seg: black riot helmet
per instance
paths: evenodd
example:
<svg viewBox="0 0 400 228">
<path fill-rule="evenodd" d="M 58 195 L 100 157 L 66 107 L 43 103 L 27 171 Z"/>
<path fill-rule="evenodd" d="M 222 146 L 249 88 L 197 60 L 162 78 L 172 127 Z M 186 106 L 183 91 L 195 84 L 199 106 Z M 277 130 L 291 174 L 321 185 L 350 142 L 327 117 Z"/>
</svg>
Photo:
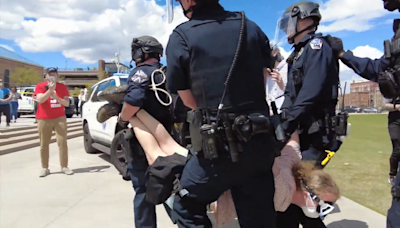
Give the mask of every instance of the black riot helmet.
<svg viewBox="0 0 400 228">
<path fill-rule="evenodd" d="M 383 0 L 384 4 L 384 8 L 391 12 L 397 10 L 400 12 L 400 0 Z"/>
<path fill-rule="evenodd" d="M 292 5 L 286 9 L 283 16 L 279 19 L 278 24 L 279 29 L 285 33 L 287 38 L 289 39 L 289 43 L 294 43 L 294 38 L 300 34 L 305 31 L 313 28 L 316 30 L 322 17 L 319 10 L 319 4 L 313 2 L 307 1 L 301 1 Z M 305 19 L 307 18 L 313 18 L 314 23 L 308 27 L 300 31 L 297 30 L 298 19 Z"/>
<path fill-rule="evenodd" d="M 137 64 L 145 61 L 149 58 L 155 58 L 159 60 L 161 56 L 162 57 L 164 49 L 161 43 L 155 38 L 151 36 L 140 36 L 142 37 L 134 38 L 131 45 L 131 52 L 132 60 Z M 146 59 L 144 54 L 148 54 L 148 58 Z"/>
</svg>

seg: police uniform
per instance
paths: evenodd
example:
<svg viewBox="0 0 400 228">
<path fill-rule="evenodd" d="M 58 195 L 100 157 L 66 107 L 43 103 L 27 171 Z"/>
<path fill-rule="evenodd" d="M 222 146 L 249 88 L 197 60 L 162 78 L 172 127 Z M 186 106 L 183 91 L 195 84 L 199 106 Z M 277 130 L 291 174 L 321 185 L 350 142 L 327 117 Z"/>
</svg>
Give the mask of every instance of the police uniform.
<svg viewBox="0 0 400 228">
<path fill-rule="evenodd" d="M 281 108 L 282 112 L 282 116 L 285 121 L 283 125 L 287 135 L 291 135 L 294 131 L 299 130 L 300 145 L 303 160 L 316 161 L 316 165 L 322 165 L 322 161 L 328 156 L 325 150 L 332 150 L 336 152 L 340 144 L 331 124 L 331 120 L 335 115 L 335 109 L 338 99 L 339 75 L 339 63 L 326 37 L 319 33 L 311 32 L 315 31 L 321 19 L 321 15 L 319 12 L 319 5 L 313 2 L 305 1 L 301 1 L 287 8 L 281 19 L 279 21 L 278 26 L 284 33 L 290 43 L 294 43 L 294 50 L 288 59 L 288 81 L 285 90 L 285 99 Z M 277 228 L 298 228 L 299 224 L 306 228 L 321 228 L 326 227 L 320 218 L 313 218 L 307 217 L 299 207 L 295 205 L 291 205 L 285 212 L 279 212 L 277 218 Z M 308 18 L 312 19 L 313 23 L 299 31 L 298 20 L 303 20 Z M 299 40 L 295 42 L 296 37 L 307 32 L 309 32 Z"/>
<path fill-rule="evenodd" d="M 169 107 L 164 106 L 159 102 L 154 94 L 154 91 L 150 90 L 151 80 L 151 76 L 154 71 L 161 68 L 161 63 L 157 62 L 155 63 L 143 64 L 132 70 L 128 78 L 128 86 L 127 93 L 124 98 L 124 102 L 125 102 L 132 106 L 139 107 L 145 110 L 162 124 L 169 132 L 172 127 L 171 117 L 169 111 Z M 134 139 L 136 145 L 133 149 L 132 160 L 128 166 L 128 170 L 130 174 L 133 187 L 135 191 L 135 196 L 133 201 L 135 218 L 135 226 L 139 228 L 157 228 L 155 205 L 146 201 L 146 181 L 145 174 L 148 168 L 148 163 L 145 157 L 143 150 L 137 140 Z M 160 74 L 155 74 L 155 83 L 161 83 L 162 79 Z M 159 95 L 162 100 L 166 101 L 166 95 L 160 93 Z"/>
<path fill-rule="evenodd" d="M 387 228 L 400 228 L 400 175 L 397 175 L 394 185 L 393 187 L 392 185 L 392 194 L 393 198 L 392 200 L 392 204 L 389 210 L 388 209 L 387 224 Z M 399 168 L 400 166 L 400 161 L 399 163 Z"/>
<path fill-rule="evenodd" d="M 273 137 L 265 133 L 256 135 L 247 143 L 240 143 L 243 149 L 239 156 L 238 162 L 232 162 L 229 152 L 226 148 L 218 149 L 218 158 L 213 160 L 206 159 L 203 151 L 194 151 L 193 156 L 189 159 L 180 179 L 181 188 L 189 192 L 183 197 L 175 196 L 174 209 L 179 216 L 178 221 L 179 227 L 186 227 L 211 228 L 212 226 L 206 212 L 206 205 L 217 200 L 220 195 L 227 190 L 231 189 L 241 228 L 268 227 L 275 227 L 276 216 L 273 203 L 274 189 L 272 170 L 272 166 L 275 156 L 273 152 Z M 218 4 L 197 6 L 189 21 L 178 26 L 173 32 L 170 37 L 166 52 L 168 69 L 167 76 L 167 88 L 171 91 L 180 91 L 190 89 L 194 96 L 198 108 L 209 110 L 210 116 L 215 116 L 224 90 L 224 83 L 233 61 L 239 38 L 239 33 L 241 26 L 242 14 L 226 11 Z M 265 99 L 263 68 L 271 68 L 271 52 L 268 38 L 255 23 L 249 20 L 245 20 L 247 28 L 244 32 L 244 44 L 241 49 L 236 66 L 230 79 L 224 103 L 224 111 L 236 114 L 249 114 L 257 111 L 269 116 L 269 109 Z"/>
<path fill-rule="evenodd" d="M 384 55 L 379 59 L 372 60 L 368 58 L 362 58 L 354 56 L 351 51 L 346 51 L 341 59 L 344 64 L 353 69 L 355 73 L 368 80 L 376 82 L 378 81 L 379 73 L 384 71 L 390 66 L 390 61 L 384 58 Z M 400 175 L 397 174 L 395 182 L 392 188 L 392 192 L 398 194 L 393 196 L 391 208 L 389 209 L 387 219 L 387 228 L 400 228 L 400 189 Z M 389 134 L 392 140 L 397 140 L 399 140 L 400 135 L 399 131 L 400 111 L 390 111 L 388 115 Z M 390 175 L 395 175 L 399 166 L 395 167 L 395 165 L 391 164 L 397 170 L 391 170 Z M 399 158 L 392 158 L 393 154 L 391 159 L 391 163 L 397 162 L 392 160 L 396 160 Z M 398 150 L 400 148 L 393 148 L 394 150 Z M 395 143 L 394 141 L 393 145 L 396 146 Z M 396 145 L 398 142 L 396 141 Z"/>
<path fill-rule="evenodd" d="M 309 34 L 301 40 L 298 44 L 294 46 L 295 49 L 291 56 L 292 62 L 289 62 L 289 74 L 285 94 L 285 100 L 281 109 L 285 111 L 288 119 L 286 123 L 286 132 L 291 135 L 295 130 L 300 129 L 300 141 L 302 152 L 303 160 L 316 160 L 319 164 L 326 156 L 325 150 L 329 148 L 333 143 L 335 139 L 335 134 L 327 129 L 328 122 L 326 117 L 330 118 L 335 116 L 335 108 L 338 99 L 339 69 L 338 61 L 334 56 L 331 48 L 328 43 L 321 34 Z"/>
<path fill-rule="evenodd" d="M 345 65 L 354 70 L 355 73 L 368 80 L 376 82 L 378 81 L 378 78 L 379 72 L 382 72 L 387 69 L 390 63 L 390 61 L 388 60 L 383 56 L 379 59 L 372 60 L 368 58 L 362 58 L 354 56 L 352 52 L 350 51 L 346 51 L 343 55 L 341 59 L 341 60 Z"/>
</svg>

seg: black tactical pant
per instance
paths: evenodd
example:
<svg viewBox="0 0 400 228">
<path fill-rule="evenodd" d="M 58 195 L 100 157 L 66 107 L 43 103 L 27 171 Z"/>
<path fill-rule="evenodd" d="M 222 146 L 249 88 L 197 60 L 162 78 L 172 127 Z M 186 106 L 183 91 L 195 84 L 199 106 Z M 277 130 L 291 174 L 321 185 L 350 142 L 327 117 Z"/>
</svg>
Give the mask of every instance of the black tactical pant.
<svg viewBox="0 0 400 228">
<path fill-rule="evenodd" d="M 10 115 L 11 117 L 10 113 L 11 115 L 10 110 L 10 105 L 8 104 L 0 104 L 0 113 L 3 113 L 6 117 L 6 123 L 8 123 L 9 124 L 11 120 Z"/>
<path fill-rule="evenodd" d="M 393 111 L 395 112 L 390 112 L 388 118 L 388 128 L 390 137 L 392 142 L 393 150 L 390 159 L 390 171 L 389 175 L 391 176 L 395 176 L 397 175 L 399 166 L 398 165 L 400 161 L 400 112 L 398 111 Z"/>
<path fill-rule="evenodd" d="M 206 208 L 208 204 L 217 200 L 221 194 L 230 189 L 234 201 L 239 222 L 241 228 L 275 228 L 276 217 L 273 202 L 274 190 L 274 181 L 272 171 L 272 166 L 274 161 L 273 142 L 271 137 L 266 134 L 254 135 L 250 141 L 246 143 L 242 143 L 243 149 L 239 156 L 239 161 L 234 163 L 232 162 L 228 151 L 219 150 L 219 159 L 211 160 L 205 159 L 201 152 L 197 155 L 192 156 L 187 163 L 185 167 L 180 180 L 180 184 L 182 188 L 187 190 L 189 194 L 183 197 L 175 196 L 174 209 L 178 216 L 177 220 L 179 228 L 212 228 L 212 224 L 208 217 Z"/>
<path fill-rule="evenodd" d="M 389 210 L 388 209 L 387 222 L 387 228 L 400 228 L 400 197 L 398 197 L 392 199 L 392 204 Z M 394 186 L 396 186 L 400 187 L 400 175 L 397 175 Z"/>
</svg>

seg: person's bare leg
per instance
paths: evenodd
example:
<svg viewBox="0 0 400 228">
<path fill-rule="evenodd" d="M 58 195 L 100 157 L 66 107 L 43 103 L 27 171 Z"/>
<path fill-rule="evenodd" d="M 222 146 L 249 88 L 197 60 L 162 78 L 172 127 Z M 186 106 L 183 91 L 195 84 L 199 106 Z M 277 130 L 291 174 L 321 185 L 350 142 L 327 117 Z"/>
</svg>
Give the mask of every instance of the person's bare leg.
<svg viewBox="0 0 400 228">
<path fill-rule="evenodd" d="M 149 165 L 152 165 L 156 159 L 160 156 L 164 156 L 162 157 L 168 156 L 162 150 L 157 142 L 157 141 L 150 131 L 138 118 L 134 117 L 129 120 L 132 127 L 136 137 L 137 138 L 145 153 Z"/>
<path fill-rule="evenodd" d="M 168 155 L 172 155 L 175 153 L 179 154 L 183 156 L 187 156 L 188 152 L 188 150 L 177 143 L 166 130 L 162 124 L 144 110 L 142 109 L 137 112 L 136 116 L 150 131 L 155 138 L 159 145 L 161 149 L 164 153 Z"/>
</svg>

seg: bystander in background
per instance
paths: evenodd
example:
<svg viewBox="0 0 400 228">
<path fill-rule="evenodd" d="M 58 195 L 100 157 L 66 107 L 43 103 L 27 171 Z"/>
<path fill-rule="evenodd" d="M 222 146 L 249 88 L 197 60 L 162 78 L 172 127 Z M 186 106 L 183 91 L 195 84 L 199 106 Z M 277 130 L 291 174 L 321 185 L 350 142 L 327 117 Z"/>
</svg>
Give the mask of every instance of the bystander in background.
<svg viewBox="0 0 400 228">
<path fill-rule="evenodd" d="M 80 92 L 79 97 L 78 95 L 79 103 L 78 102 L 79 111 L 82 118 L 82 107 L 83 105 L 86 101 L 86 93 L 84 89 L 81 89 Z"/>
<path fill-rule="evenodd" d="M 0 113 L 3 113 L 6 117 L 6 126 L 9 127 L 10 125 L 11 114 L 10 111 L 10 103 L 9 103 L 12 98 L 12 94 L 10 90 L 8 88 L 4 87 L 1 89 L 0 90 Z M 1 122 L 1 115 L 0 117 L 0 124 Z"/>
<path fill-rule="evenodd" d="M 19 108 L 18 101 L 23 98 L 21 96 L 17 91 L 17 89 L 14 85 L 12 88 L 11 86 L 11 91 L 13 95 L 11 96 L 10 105 L 11 111 L 11 115 L 10 115 L 11 120 L 14 119 L 14 122 L 15 124 L 18 117 L 18 106 Z"/>
<path fill-rule="evenodd" d="M 49 165 L 49 146 L 53 131 L 55 131 L 57 143 L 59 150 L 61 172 L 70 175 L 74 173 L 68 168 L 68 157 L 67 134 L 67 124 L 65 114 L 65 107 L 69 107 L 69 92 L 67 87 L 63 84 L 57 82 L 58 73 L 56 68 L 47 68 L 45 78 L 46 76 L 47 81 L 37 84 L 34 94 L 38 104 L 36 115 L 40 142 L 40 149 L 42 168 L 40 173 L 40 177 L 44 177 L 50 174 Z"/>
<path fill-rule="evenodd" d="M 266 98 L 269 105 L 271 101 L 275 101 L 276 105 L 277 105 L 278 113 L 280 113 L 280 109 L 283 103 L 284 99 L 283 95 L 285 91 L 285 88 L 287 81 L 288 66 L 287 65 L 286 60 L 280 53 L 279 48 L 276 48 L 271 52 L 274 69 L 268 69 L 268 75 L 266 79 Z"/>
</svg>

